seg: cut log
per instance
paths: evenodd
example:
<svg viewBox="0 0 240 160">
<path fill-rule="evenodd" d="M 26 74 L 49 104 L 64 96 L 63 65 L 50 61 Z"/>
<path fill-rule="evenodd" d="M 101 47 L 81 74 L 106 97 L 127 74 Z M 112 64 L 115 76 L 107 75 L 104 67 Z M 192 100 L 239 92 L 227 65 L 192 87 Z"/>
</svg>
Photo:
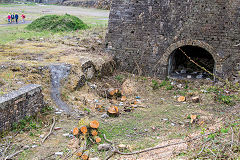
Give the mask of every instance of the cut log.
<svg viewBox="0 0 240 160">
<path fill-rule="evenodd" d="M 99 136 L 95 136 L 93 137 L 96 142 L 99 143 L 101 142 L 101 138 Z"/>
<path fill-rule="evenodd" d="M 115 89 L 111 88 L 109 89 L 108 89 L 107 93 L 107 97 L 110 98 L 116 98 L 114 99 L 121 97 L 122 95 L 119 89 Z"/>
<path fill-rule="evenodd" d="M 96 129 L 99 127 L 99 122 L 96 120 L 90 122 L 90 127 Z"/>
<path fill-rule="evenodd" d="M 88 130 L 86 126 L 82 126 L 81 125 L 80 130 L 84 135 L 86 134 Z"/>
<path fill-rule="evenodd" d="M 76 153 L 77 156 L 81 157 L 86 149 L 87 144 L 86 146 L 87 142 L 87 141 L 85 138 L 81 143 L 81 144 L 79 148 Z"/>
<path fill-rule="evenodd" d="M 186 98 L 184 96 L 180 96 L 179 98 L 178 96 L 178 102 L 182 102 L 186 101 Z"/>
<path fill-rule="evenodd" d="M 79 134 L 79 130 L 76 126 L 73 130 L 73 135 L 76 136 Z"/>
<path fill-rule="evenodd" d="M 114 96 L 118 91 L 118 89 L 109 88 L 111 89 L 108 90 L 108 94 L 111 96 Z"/>
<path fill-rule="evenodd" d="M 122 96 L 121 99 L 122 102 L 124 102 L 128 99 L 127 98 L 126 96 Z"/>
<path fill-rule="evenodd" d="M 200 101 L 200 100 L 199 96 L 194 96 L 196 97 L 192 97 L 192 102 L 195 103 L 199 103 Z"/>
<path fill-rule="evenodd" d="M 81 157 L 83 160 L 88 160 L 89 158 L 89 154 L 90 154 L 89 150 L 86 150 Z"/>
<path fill-rule="evenodd" d="M 191 115 L 191 123 L 195 122 L 193 121 L 196 120 L 197 116 L 198 115 Z"/>
<path fill-rule="evenodd" d="M 132 104 L 137 105 L 138 103 L 138 101 L 134 101 L 134 103 Z"/>
<path fill-rule="evenodd" d="M 91 135 L 93 136 L 97 136 L 98 134 L 97 130 L 93 129 L 95 130 L 91 130 Z"/>
<path fill-rule="evenodd" d="M 109 108 L 107 112 L 107 114 L 111 117 L 115 117 L 119 116 L 119 110 L 117 106 L 113 106 Z"/>
</svg>

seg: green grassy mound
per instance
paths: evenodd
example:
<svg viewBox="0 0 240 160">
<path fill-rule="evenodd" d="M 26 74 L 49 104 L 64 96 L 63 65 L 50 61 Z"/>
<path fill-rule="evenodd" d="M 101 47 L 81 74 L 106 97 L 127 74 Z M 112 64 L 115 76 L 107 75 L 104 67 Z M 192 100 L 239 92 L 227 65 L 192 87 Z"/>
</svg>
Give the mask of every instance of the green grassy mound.
<svg viewBox="0 0 240 160">
<path fill-rule="evenodd" d="M 45 31 L 59 32 L 68 31 L 72 31 L 84 29 L 88 28 L 88 26 L 81 20 L 78 17 L 66 14 L 62 16 L 56 15 L 47 15 L 39 18 L 35 20 L 30 24 L 26 27 L 26 29 L 36 31 L 40 31 L 38 32 Z"/>
</svg>

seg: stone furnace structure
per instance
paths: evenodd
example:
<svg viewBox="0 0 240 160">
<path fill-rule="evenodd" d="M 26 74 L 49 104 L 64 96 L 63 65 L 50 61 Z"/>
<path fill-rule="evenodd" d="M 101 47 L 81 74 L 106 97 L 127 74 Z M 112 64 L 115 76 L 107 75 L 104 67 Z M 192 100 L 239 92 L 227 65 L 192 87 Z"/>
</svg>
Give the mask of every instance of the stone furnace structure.
<svg viewBox="0 0 240 160">
<path fill-rule="evenodd" d="M 239 78 L 240 64 L 240 0 L 113 0 L 110 15 L 108 32 L 106 36 L 106 48 L 114 54 L 119 65 L 122 70 L 145 75 L 163 78 L 167 76 L 177 76 L 197 78 L 211 77 L 207 72 L 199 68 L 188 59 L 190 58 L 209 71 L 214 73 L 219 76 L 226 78 L 231 77 L 235 79 Z"/>
</svg>

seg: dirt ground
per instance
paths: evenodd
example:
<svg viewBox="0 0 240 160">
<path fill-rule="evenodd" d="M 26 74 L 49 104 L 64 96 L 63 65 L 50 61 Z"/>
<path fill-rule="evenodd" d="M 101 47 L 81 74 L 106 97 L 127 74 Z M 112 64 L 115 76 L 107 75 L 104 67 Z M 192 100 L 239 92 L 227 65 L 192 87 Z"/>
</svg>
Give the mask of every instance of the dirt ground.
<svg viewBox="0 0 240 160">
<path fill-rule="evenodd" d="M 69 106 L 78 106 L 78 110 L 82 111 L 85 117 L 98 120 L 100 123 L 100 133 L 103 134 L 116 145 L 122 144 L 127 147 L 122 151 L 127 152 L 139 150 L 155 146 L 160 146 L 175 143 L 183 142 L 183 143 L 163 148 L 132 156 L 124 156 L 116 155 L 111 159 L 139 159 L 143 160 L 168 159 L 192 159 L 192 153 L 186 153 L 200 147 L 198 145 L 203 143 L 200 139 L 187 143 L 186 140 L 200 135 L 203 130 L 207 133 L 216 131 L 222 127 L 225 122 L 239 118 L 239 105 L 230 106 L 214 101 L 214 94 L 209 89 L 211 85 L 199 81 L 199 84 L 188 82 L 189 88 L 187 89 L 175 87 L 169 91 L 164 86 L 157 90 L 153 90 L 151 86 L 151 78 L 138 76 L 127 73 L 116 72 L 114 75 L 90 82 L 99 87 L 107 83 L 113 87 L 123 88 L 126 84 L 132 90 L 126 94 L 127 98 L 123 105 L 120 105 L 121 101 L 117 100 L 107 99 L 99 96 L 97 90 L 92 90 L 90 86 L 86 85 L 78 91 L 71 91 L 64 89 L 63 92 L 68 95 L 65 99 Z M 9 136 L 5 137 L 5 142 L 10 141 L 12 145 L 10 154 L 15 151 L 21 146 L 27 145 L 33 147 L 16 156 L 16 159 L 77 159 L 75 155 L 69 157 L 72 152 L 70 143 L 73 137 L 63 135 L 70 134 L 73 127 L 77 126 L 79 118 L 75 117 L 69 117 L 63 113 L 59 114 L 55 109 L 45 116 L 39 116 L 39 119 L 43 119 L 42 123 L 44 124 L 42 128 L 20 133 L 15 136 L 15 132 L 9 133 L 13 138 Z M 113 118 L 101 118 L 105 111 L 96 109 L 97 105 L 108 107 L 114 105 L 118 106 L 121 114 L 117 117 Z M 105 159 L 109 152 L 101 152 L 97 150 L 97 144 L 88 146 L 91 148 L 91 158 Z M 42 144 L 43 135 L 47 134 L 52 123 L 51 118 L 56 117 L 56 123 L 55 127 L 60 127 L 60 130 L 54 130 L 52 135 Z M 125 110 L 125 106 L 129 106 L 129 102 L 138 101 L 137 107 L 128 111 Z M 198 103 L 192 103 L 191 97 L 196 95 L 200 96 L 202 100 Z M 190 115 L 198 115 L 197 122 L 191 123 L 187 117 Z M 184 94 L 187 99 L 185 102 L 178 102 L 177 97 Z M 177 85 L 186 83 L 183 81 L 170 81 L 175 83 Z M 63 152 L 63 156 L 57 156 L 56 152 Z M 124 78 L 119 81 L 119 74 Z"/>
</svg>

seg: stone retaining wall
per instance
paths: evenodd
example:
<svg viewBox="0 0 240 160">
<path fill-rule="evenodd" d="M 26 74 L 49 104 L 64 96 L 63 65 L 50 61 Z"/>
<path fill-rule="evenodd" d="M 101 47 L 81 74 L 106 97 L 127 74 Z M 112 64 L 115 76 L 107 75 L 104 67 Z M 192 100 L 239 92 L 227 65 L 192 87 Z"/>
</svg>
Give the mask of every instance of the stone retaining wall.
<svg viewBox="0 0 240 160">
<path fill-rule="evenodd" d="M 39 85 L 31 84 L 24 87 L 23 87 L 16 91 L 13 91 L 0 97 L 0 132 L 2 132 L 11 128 L 11 127 L 14 122 L 18 122 L 26 116 L 32 116 L 34 115 L 41 110 L 44 106 L 43 96 L 42 91 L 42 87 Z"/>
</svg>

